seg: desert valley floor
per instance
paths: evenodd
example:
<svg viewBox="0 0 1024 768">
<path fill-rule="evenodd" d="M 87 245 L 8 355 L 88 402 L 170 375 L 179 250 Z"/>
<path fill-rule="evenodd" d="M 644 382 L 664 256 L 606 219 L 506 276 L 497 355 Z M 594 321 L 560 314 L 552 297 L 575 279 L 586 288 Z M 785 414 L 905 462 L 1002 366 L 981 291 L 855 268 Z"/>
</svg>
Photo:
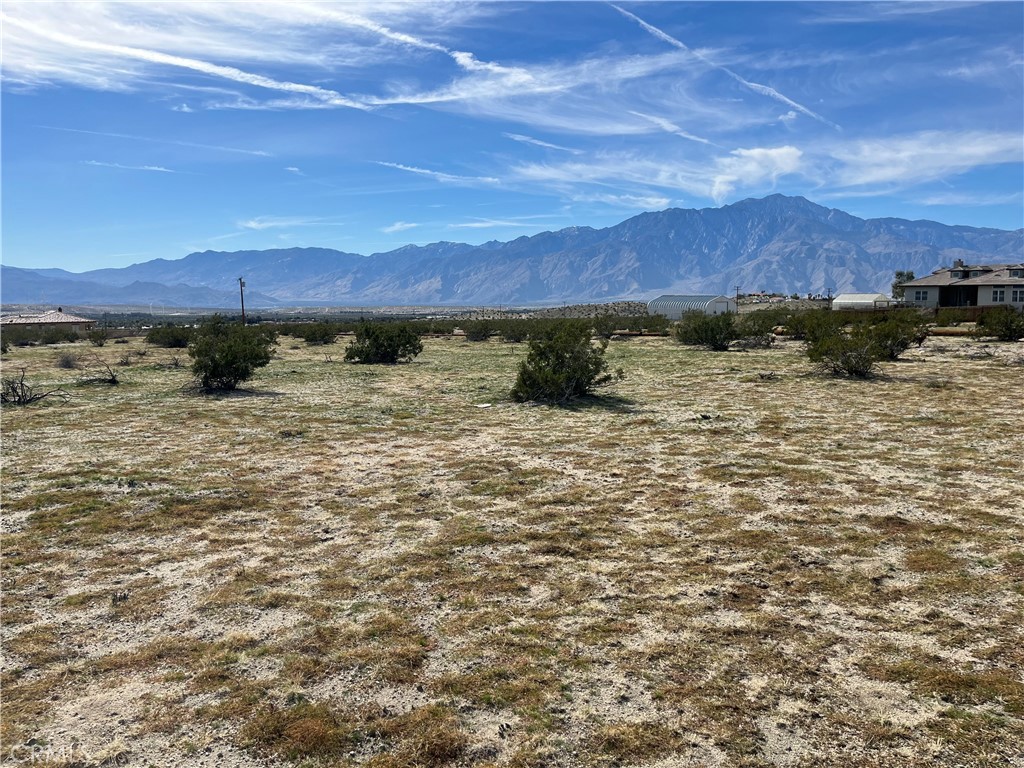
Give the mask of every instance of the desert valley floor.
<svg viewBox="0 0 1024 768">
<path fill-rule="evenodd" d="M 75 384 L 85 372 L 56 368 L 57 347 L 17 348 L 3 358 L 4 376 L 24 367 L 27 380 L 67 388 L 73 399 L 3 409 L 3 762 L 51 766 L 623 766 L 1024 766 L 1024 371 L 1022 346 L 933 337 L 867 382 L 813 374 L 799 341 L 751 352 L 704 353 L 655 336 L 611 342 L 607 356 L 627 374 L 600 399 L 565 408 L 514 404 L 506 396 L 525 346 L 438 337 L 410 365 L 364 366 L 342 363 L 343 346 L 312 347 L 282 336 L 274 359 L 242 393 L 217 398 L 188 394 L 188 356 L 141 343 L 72 348 L 119 366 L 119 386 Z"/>
</svg>

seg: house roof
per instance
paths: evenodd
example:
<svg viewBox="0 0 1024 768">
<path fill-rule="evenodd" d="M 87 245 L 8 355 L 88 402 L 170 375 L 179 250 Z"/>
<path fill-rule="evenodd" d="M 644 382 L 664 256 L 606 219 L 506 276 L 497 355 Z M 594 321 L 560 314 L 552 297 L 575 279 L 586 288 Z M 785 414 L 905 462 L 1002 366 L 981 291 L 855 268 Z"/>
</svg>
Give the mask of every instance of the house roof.
<svg viewBox="0 0 1024 768">
<path fill-rule="evenodd" d="M 36 315 L 12 315 L 0 318 L 0 324 L 9 325 L 67 324 L 91 323 L 96 321 L 66 313 L 58 310 Z"/>
<path fill-rule="evenodd" d="M 1020 265 L 1005 265 L 986 273 L 973 278 L 960 279 L 959 284 L 964 285 L 1019 284 L 1024 284 L 1024 277 L 1011 277 L 1009 272 L 1013 269 L 1020 269 L 1024 270 L 1024 266 Z"/>
<path fill-rule="evenodd" d="M 1014 278 L 1009 276 L 1010 270 L 1019 269 L 1024 270 L 1024 264 L 980 264 L 974 265 L 960 264 L 935 270 L 932 274 L 902 284 L 904 288 L 927 287 L 961 285 L 1024 284 L 1024 278 Z M 952 277 L 954 271 L 963 272 L 979 271 L 983 273 L 975 277 L 959 278 Z"/>
</svg>

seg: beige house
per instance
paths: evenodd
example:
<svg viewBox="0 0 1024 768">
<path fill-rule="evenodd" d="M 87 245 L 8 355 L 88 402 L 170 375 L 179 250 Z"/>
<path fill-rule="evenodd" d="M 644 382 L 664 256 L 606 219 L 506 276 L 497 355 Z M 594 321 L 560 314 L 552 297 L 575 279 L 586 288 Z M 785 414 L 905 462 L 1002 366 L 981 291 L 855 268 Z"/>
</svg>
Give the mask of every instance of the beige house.
<svg viewBox="0 0 1024 768">
<path fill-rule="evenodd" d="M 1024 263 L 967 265 L 963 260 L 957 260 L 951 267 L 938 269 L 929 275 L 903 284 L 905 302 L 913 306 L 930 307 L 1009 306 L 1024 310 Z"/>
<path fill-rule="evenodd" d="M 63 312 L 63 308 L 59 306 L 57 310 L 35 315 L 11 315 L 0 317 L 0 325 L 5 329 L 21 328 L 35 330 L 40 330 L 56 328 L 69 330 L 75 332 L 84 332 L 92 329 L 97 321 L 80 317 Z"/>
</svg>

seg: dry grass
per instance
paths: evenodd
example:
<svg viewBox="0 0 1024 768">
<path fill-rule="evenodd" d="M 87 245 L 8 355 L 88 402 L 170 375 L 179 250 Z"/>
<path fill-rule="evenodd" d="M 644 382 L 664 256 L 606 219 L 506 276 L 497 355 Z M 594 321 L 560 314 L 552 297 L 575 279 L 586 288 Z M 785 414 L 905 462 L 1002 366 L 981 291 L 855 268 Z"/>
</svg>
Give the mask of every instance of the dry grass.
<svg viewBox="0 0 1024 768">
<path fill-rule="evenodd" d="M 55 765 L 129 759 L 140 764 L 443 766 L 780 765 L 1019 766 L 1024 735 L 1024 517 L 1020 372 L 1012 345 L 988 345 L 983 357 L 972 340 L 930 341 L 868 383 L 814 377 L 796 342 L 745 353 L 701 353 L 656 337 L 611 344 L 611 362 L 628 372 L 611 397 L 562 409 L 514 405 L 503 399 L 524 346 L 431 338 L 415 363 L 391 368 L 325 363 L 322 349 L 284 342 L 249 392 L 217 398 L 183 394 L 188 369 L 172 366 L 170 349 L 139 356 L 140 342 L 96 353 L 112 364 L 127 350 L 136 360 L 113 390 L 76 386 L 73 373 L 54 367 L 54 349 L 16 348 L 4 363 L 40 385 L 69 387 L 72 401 L 3 410 L 3 754 Z"/>
</svg>

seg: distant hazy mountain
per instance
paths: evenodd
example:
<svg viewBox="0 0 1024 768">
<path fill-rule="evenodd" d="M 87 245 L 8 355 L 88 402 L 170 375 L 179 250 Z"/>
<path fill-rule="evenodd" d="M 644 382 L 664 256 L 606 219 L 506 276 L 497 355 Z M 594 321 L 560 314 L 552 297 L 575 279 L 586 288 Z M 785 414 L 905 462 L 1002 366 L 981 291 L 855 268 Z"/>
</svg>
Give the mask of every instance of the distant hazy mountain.
<svg viewBox="0 0 1024 768">
<path fill-rule="evenodd" d="M 180 260 L 155 260 L 119 269 L 102 269 L 77 274 L 54 270 L 3 270 L 3 302 L 111 303 L 111 298 L 98 299 L 102 287 L 115 290 L 126 304 L 159 301 L 165 305 L 234 306 L 239 275 L 246 277 L 247 291 L 269 303 L 408 304 L 495 304 L 562 303 L 648 297 L 665 292 L 731 292 L 765 290 L 797 292 L 887 291 L 895 269 L 910 269 L 921 275 L 959 258 L 974 262 L 1019 260 L 1024 249 L 1024 230 L 1008 231 L 887 218 L 866 220 L 795 197 L 776 195 L 717 208 L 668 210 L 641 214 L 606 229 L 576 227 L 477 246 L 447 242 L 402 248 L 366 256 L 318 248 L 193 253 Z"/>
<path fill-rule="evenodd" d="M 68 277 L 53 275 L 64 270 L 30 270 L 3 265 L 0 269 L 2 300 L 3 304 L 104 305 L 140 305 L 151 304 L 163 307 L 235 307 L 238 303 L 238 292 L 185 285 L 166 285 L 155 282 L 135 281 L 123 286 L 103 284 L 87 278 L 87 273 L 65 273 Z M 278 306 L 279 302 L 271 297 L 246 291 L 246 305 L 254 308 Z"/>
</svg>

